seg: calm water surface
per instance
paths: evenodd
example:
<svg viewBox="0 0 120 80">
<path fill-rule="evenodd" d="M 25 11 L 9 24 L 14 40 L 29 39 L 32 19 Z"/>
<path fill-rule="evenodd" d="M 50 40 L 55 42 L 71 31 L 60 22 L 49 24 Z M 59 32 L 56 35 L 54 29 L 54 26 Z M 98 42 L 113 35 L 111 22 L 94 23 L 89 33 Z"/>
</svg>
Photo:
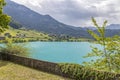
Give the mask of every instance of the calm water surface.
<svg viewBox="0 0 120 80">
<path fill-rule="evenodd" d="M 28 43 L 27 47 L 30 48 L 30 52 L 31 52 L 29 55 L 30 59 L 31 58 L 47 61 L 52 62 L 62 63 L 66 62 L 71 63 L 76 63 L 80 64 L 85 61 L 90 61 L 91 59 L 95 59 L 94 57 L 92 58 L 83 58 L 83 55 L 84 57 L 87 53 L 91 52 L 91 46 L 90 48 L 91 44 L 93 46 L 97 46 L 95 47 L 101 48 L 101 46 L 97 44 L 86 42 L 31 42 L 29 43 Z"/>
<path fill-rule="evenodd" d="M 62 63 L 76 63 L 80 64 L 85 61 L 90 61 L 91 59 L 95 59 L 95 57 L 89 58 L 83 58 L 83 56 L 87 55 L 87 53 L 91 52 L 91 47 L 89 46 L 95 46 L 99 48 L 103 48 L 100 45 L 92 43 L 86 42 L 29 42 L 27 45 L 28 49 L 29 47 L 30 52 L 29 57 L 35 59 L 47 61 L 51 62 Z M 0 44 L 2 47 L 3 45 L 4 44 Z M 20 43 L 18 44 L 22 44 L 24 43 Z"/>
</svg>

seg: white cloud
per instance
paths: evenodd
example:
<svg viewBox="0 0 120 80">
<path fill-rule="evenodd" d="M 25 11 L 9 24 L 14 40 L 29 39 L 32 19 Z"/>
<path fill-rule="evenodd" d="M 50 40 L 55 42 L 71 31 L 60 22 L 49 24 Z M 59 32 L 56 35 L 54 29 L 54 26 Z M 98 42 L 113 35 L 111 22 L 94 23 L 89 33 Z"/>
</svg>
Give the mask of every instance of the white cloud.
<svg viewBox="0 0 120 80">
<path fill-rule="evenodd" d="M 110 24 L 114 23 L 118 24 L 119 23 L 120 25 L 120 0 L 11 0 L 16 2 L 18 2 L 16 3 L 22 4 L 41 14 L 48 14 L 50 15 L 61 22 L 72 25 L 79 26 L 87 26 L 91 25 L 91 17 L 95 17 L 100 24 L 104 21 L 103 20 L 107 19 L 109 23 Z"/>
</svg>

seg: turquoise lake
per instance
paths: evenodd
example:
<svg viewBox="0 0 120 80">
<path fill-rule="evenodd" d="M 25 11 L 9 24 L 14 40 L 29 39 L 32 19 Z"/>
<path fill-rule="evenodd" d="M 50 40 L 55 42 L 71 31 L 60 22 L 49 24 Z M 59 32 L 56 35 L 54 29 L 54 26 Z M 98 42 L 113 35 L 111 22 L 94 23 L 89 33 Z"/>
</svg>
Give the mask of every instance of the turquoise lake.
<svg viewBox="0 0 120 80">
<path fill-rule="evenodd" d="M 87 55 L 87 53 L 91 52 L 91 47 L 89 46 L 95 46 L 99 48 L 101 48 L 101 46 L 97 44 L 86 42 L 29 42 L 27 45 L 27 46 L 30 50 L 30 52 L 29 57 L 32 58 L 36 59 L 41 60 L 52 62 L 59 63 L 75 63 L 80 64 L 85 61 L 90 61 L 91 59 L 95 59 L 95 57 L 89 58 L 83 58 L 83 56 Z"/>
<path fill-rule="evenodd" d="M 80 63 L 87 61 L 85 62 L 92 60 L 92 59 L 96 59 L 95 57 L 87 58 L 83 58 L 83 56 L 88 55 L 86 54 L 91 52 L 91 48 L 90 46 L 98 47 L 99 49 L 103 48 L 98 44 L 86 42 L 30 42 L 25 45 L 25 46 L 29 48 L 29 50 L 30 54 L 28 56 L 31 58 L 45 61 L 59 63 L 73 63 L 82 64 Z M 4 44 L 0 44 L 2 47 L 3 45 Z M 18 44 L 22 44 L 24 43 L 20 43 Z"/>
</svg>

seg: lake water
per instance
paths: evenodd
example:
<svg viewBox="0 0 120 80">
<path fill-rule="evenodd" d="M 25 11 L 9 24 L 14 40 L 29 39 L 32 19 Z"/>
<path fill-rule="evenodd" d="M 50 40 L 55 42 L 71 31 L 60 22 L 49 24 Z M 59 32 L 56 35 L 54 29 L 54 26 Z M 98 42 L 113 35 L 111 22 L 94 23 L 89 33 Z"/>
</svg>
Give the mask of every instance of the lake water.
<svg viewBox="0 0 120 80">
<path fill-rule="evenodd" d="M 87 55 L 87 53 L 91 52 L 91 48 L 90 46 L 98 47 L 99 48 L 103 48 L 98 44 L 86 42 L 30 42 L 25 46 L 29 48 L 30 52 L 30 54 L 28 56 L 31 58 L 45 61 L 59 63 L 75 63 L 80 64 L 85 61 L 89 61 L 93 59 L 95 59 L 95 57 L 89 58 L 83 58 L 83 56 Z M 0 44 L 2 47 L 3 45 L 4 44 Z M 24 43 L 20 43 L 18 44 L 22 44 Z"/>
<path fill-rule="evenodd" d="M 93 46 L 97 46 L 95 47 L 101 48 L 101 46 L 97 44 L 86 42 L 30 42 L 30 44 L 29 42 L 27 46 L 30 50 L 30 52 L 29 57 L 32 58 L 36 59 L 41 60 L 52 62 L 61 63 L 75 63 L 80 64 L 85 61 L 90 61 L 91 59 L 95 59 L 95 57 L 91 58 L 83 58 L 83 55 L 84 57 L 87 53 L 91 52 L 91 46 L 90 48 L 91 44 Z"/>
</svg>

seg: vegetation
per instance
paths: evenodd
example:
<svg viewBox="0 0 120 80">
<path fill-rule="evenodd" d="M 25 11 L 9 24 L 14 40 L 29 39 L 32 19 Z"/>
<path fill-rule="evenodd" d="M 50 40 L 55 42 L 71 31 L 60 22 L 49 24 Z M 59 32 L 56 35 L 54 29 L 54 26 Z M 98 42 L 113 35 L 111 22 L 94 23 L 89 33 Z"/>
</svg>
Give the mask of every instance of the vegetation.
<svg viewBox="0 0 120 80">
<path fill-rule="evenodd" d="M 51 35 L 40 32 L 38 32 L 34 30 L 28 30 L 24 28 L 16 29 L 14 29 L 10 27 L 10 28 L 2 33 L 1 32 L 1 37 L 7 38 L 7 37 L 12 39 L 13 42 L 22 42 L 37 41 L 64 41 L 75 42 L 86 41 L 90 41 L 93 39 L 81 38 L 77 38 L 64 35 Z M 1 43 L 5 42 L 5 39 L 1 40 L 0 41 Z"/>
<path fill-rule="evenodd" d="M 0 61 L 0 80 L 68 80 L 70 79 L 66 79 L 62 77 L 59 77 L 59 76 L 47 73 L 33 69 L 23 66 L 9 62 L 4 61 Z"/>
<path fill-rule="evenodd" d="M 118 35 L 112 38 L 106 38 L 105 35 L 105 28 L 107 21 L 105 21 L 102 27 L 99 27 L 94 19 L 92 19 L 94 23 L 94 24 L 97 28 L 99 33 L 99 35 L 90 30 L 89 31 L 90 34 L 97 40 L 99 44 L 103 45 L 104 51 L 96 49 L 98 48 L 93 48 L 93 52 L 87 55 L 89 56 L 86 57 L 97 56 L 98 56 L 102 59 L 97 59 L 96 61 L 92 61 L 89 65 L 95 66 L 96 68 L 101 70 L 104 69 L 108 71 L 116 72 L 120 70 L 120 58 L 119 60 L 120 54 L 119 56 L 120 51 L 120 47 L 119 43 L 120 43 Z M 23 46 L 19 44 L 13 44 L 13 40 L 15 42 L 19 42 L 39 40 L 47 41 L 48 40 L 52 40 L 52 38 L 47 35 L 40 33 L 34 31 L 22 29 L 23 30 L 11 30 L 13 31 L 8 30 L 6 31 L 11 31 L 1 34 L 5 36 L 5 42 L 7 42 L 5 45 L 5 47 L 1 47 L 0 50 L 1 53 L 14 54 L 20 55 L 24 55 L 28 54 L 28 49 Z M 0 79 L 18 80 L 28 80 L 26 79 L 33 80 L 54 80 L 52 79 L 57 80 L 63 79 L 63 78 L 49 74 L 44 73 L 36 71 L 37 70 L 32 70 L 28 68 L 11 63 L 2 62 L 2 64 L 0 61 Z M 82 80 L 86 80 L 92 78 L 95 80 L 111 80 L 115 79 L 117 75 L 113 73 L 105 72 L 101 71 L 97 71 L 91 68 L 86 67 L 75 64 L 59 64 L 60 68 L 64 74 L 65 73 L 72 76 L 71 77 L 77 80 L 84 79 Z M 8 25 L 10 21 L 10 17 L 5 14 L 3 14 L 2 9 L 5 4 L 4 0 L 0 0 L 0 32 L 4 32 L 8 27 Z M 74 39 L 68 36 L 62 36 L 55 38 L 60 41 L 63 40 L 74 40 Z M 14 24 L 10 24 L 13 25 L 16 29 L 16 25 L 20 27 L 23 26 L 14 21 Z M 75 30 L 70 28 L 69 32 L 68 33 L 73 30 Z M 50 18 L 52 17 L 46 16 Z M 68 25 L 64 25 L 62 26 L 66 26 Z M 32 20 L 31 18 L 30 20 Z M 44 35 L 44 37 L 42 36 Z M 44 76 L 45 74 L 45 78 Z"/>
<path fill-rule="evenodd" d="M 4 47 L 0 47 L 0 52 L 2 53 L 11 54 L 23 56 L 27 56 L 29 52 L 28 48 L 26 46 L 25 48 L 25 43 L 23 44 L 14 44 L 16 43 L 13 44 L 11 39 L 7 39 L 7 43 L 5 43 Z"/>
<path fill-rule="evenodd" d="M 90 68 L 76 64 L 73 64 L 65 63 L 63 64 L 59 64 L 60 68 L 62 72 L 62 73 L 67 74 L 70 76 L 72 76 L 70 77 L 76 80 L 119 80 L 120 78 L 120 76 L 116 75 L 118 74 L 103 71 L 99 71 L 92 68 Z"/>
<path fill-rule="evenodd" d="M 97 58 L 96 60 L 92 60 L 92 61 L 87 63 L 86 61 L 85 63 L 86 65 L 90 67 L 90 66 L 95 68 L 99 70 L 105 70 L 107 71 L 120 73 L 120 36 L 116 36 L 118 35 L 111 37 L 105 37 L 105 29 L 107 22 L 108 21 L 104 21 L 103 25 L 101 26 L 103 27 L 98 26 L 98 25 L 95 19 L 93 17 L 92 20 L 97 29 L 99 34 L 97 34 L 94 32 L 90 30 L 88 30 L 88 31 L 97 42 L 98 44 L 102 45 L 103 49 L 104 50 L 101 50 L 96 47 L 94 47 L 92 48 L 92 52 L 87 55 L 86 57 L 97 57 Z"/>
<path fill-rule="evenodd" d="M 88 41 L 92 41 L 92 39 L 79 37 L 74 37 L 66 35 L 57 35 L 53 34 L 55 35 L 51 35 L 49 36 L 53 38 L 49 41 L 56 41 L 69 42 L 75 42 Z"/>
<path fill-rule="evenodd" d="M 10 16 L 7 15 L 3 13 L 3 8 L 5 5 L 6 4 L 4 0 L 0 0 L 0 33 L 6 31 L 4 30 L 8 29 L 8 25 L 10 21 Z"/>
<path fill-rule="evenodd" d="M 48 34 L 46 34 L 32 30 L 22 29 L 17 29 L 9 28 L 11 29 L 7 30 L 2 33 L 1 32 L 1 37 L 7 38 L 7 37 L 12 39 L 13 42 L 23 42 L 36 41 L 47 41 L 52 40 L 52 36 L 51 38 Z M 0 40 L 0 42 L 5 42 L 5 39 L 1 39 L 3 40 Z M 6 36 L 6 34 L 7 34 L 7 35 Z"/>
<path fill-rule="evenodd" d="M 20 54 L 21 55 L 29 53 L 28 52 L 28 51 L 25 47 L 20 45 L 21 44 L 13 44 L 11 39 L 6 39 L 9 38 L 11 38 L 13 36 L 9 33 L 7 33 L 3 35 L 8 38 L 5 38 L 4 38 L 7 43 L 6 45 L 5 43 L 5 47 L 0 47 L 0 52 L 2 53 L 15 54 Z M 0 34 L 4 32 L 6 32 L 4 31 L 10 27 L 8 27 L 10 20 L 10 16 L 7 15 L 3 13 L 3 8 L 5 5 L 6 4 L 4 0 L 0 0 Z"/>
<path fill-rule="evenodd" d="M 70 41 L 74 41 L 78 42 L 87 41 L 85 42 L 93 41 L 93 39 L 85 38 L 77 38 L 73 37 L 68 40 Z"/>
</svg>

